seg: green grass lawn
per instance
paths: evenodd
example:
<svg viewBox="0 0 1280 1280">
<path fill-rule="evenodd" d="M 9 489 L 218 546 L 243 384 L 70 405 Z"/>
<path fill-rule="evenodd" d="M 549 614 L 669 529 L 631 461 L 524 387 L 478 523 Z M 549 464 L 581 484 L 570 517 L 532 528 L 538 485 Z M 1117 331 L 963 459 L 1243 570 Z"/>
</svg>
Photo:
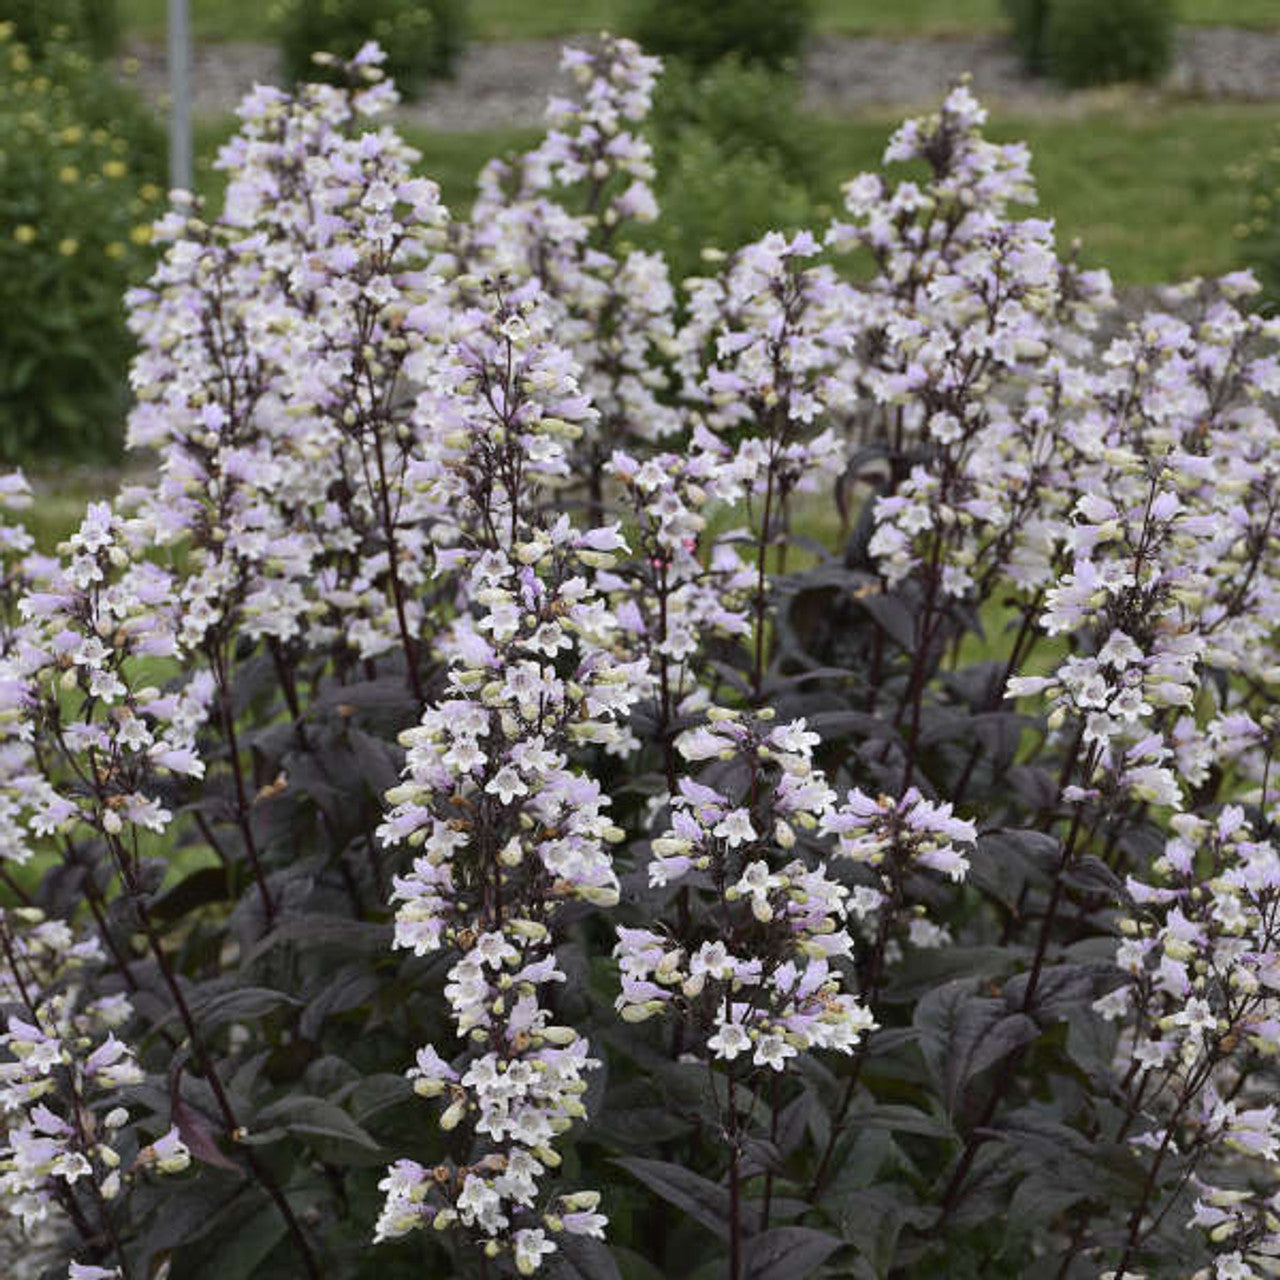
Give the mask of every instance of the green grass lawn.
<svg viewBox="0 0 1280 1280">
<path fill-rule="evenodd" d="M 851 34 L 916 35 L 923 34 L 946 35 L 998 31 L 1007 25 L 1001 0 L 814 0 L 818 30 Z M 1265 28 L 1280 27 L 1280 4 L 1275 0 L 1176 0 L 1176 11 L 1180 22 L 1196 25 L 1232 25 Z M 517 7 L 522 0 L 505 0 Z M 500 5 L 504 0 L 491 0 Z"/>
<path fill-rule="evenodd" d="M 1024 140 L 1030 145 L 1041 197 L 1039 213 L 1056 221 L 1061 244 L 1080 236 L 1087 264 L 1107 267 L 1118 283 L 1152 284 L 1226 272 L 1238 266 L 1232 228 L 1239 219 L 1239 195 L 1225 178 L 1225 169 L 1272 143 L 1280 109 L 1275 103 L 1260 106 L 1148 103 L 1137 97 L 1075 119 L 994 117 L 989 133 L 997 141 Z M 823 143 L 834 201 L 844 177 L 862 169 L 877 168 L 887 122 L 820 120 L 813 123 Z"/>
<path fill-rule="evenodd" d="M 196 39 L 269 40 L 274 37 L 270 0 L 188 0 L 193 33 Z M 163 39 L 166 27 L 168 0 L 119 0 L 122 28 L 131 35 L 149 39 Z"/>
<path fill-rule="evenodd" d="M 919 34 L 956 34 L 1002 30 L 1005 24 L 1001 0 L 815 0 L 816 22 L 819 31 L 900 36 Z M 470 0 L 474 35 L 479 39 L 526 39 L 625 27 L 630 0 Z M 272 38 L 271 0 L 190 0 L 192 24 L 197 38 L 259 40 Z M 1280 28 L 1279 0 L 1179 0 L 1179 19 L 1188 23 Z M 167 0 L 121 0 L 121 15 L 126 31 L 139 36 L 158 39 L 164 32 Z"/>
<path fill-rule="evenodd" d="M 1041 192 L 1040 215 L 1055 218 L 1063 243 L 1079 235 L 1087 263 L 1107 266 L 1119 283 L 1151 284 L 1228 271 L 1237 266 L 1232 228 L 1239 219 L 1238 195 L 1225 179 L 1225 169 L 1273 142 L 1280 105 L 1169 104 L 1116 93 L 1094 112 L 1072 119 L 995 117 L 989 132 L 998 141 L 1026 140 L 1031 147 Z M 422 170 L 440 183 L 446 202 L 459 214 L 468 208 L 479 169 L 491 156 L 525 148 L 538 136 L 535 130 L 507 129 L 448 135 L 410 126 L 404 133 L 423 154 Z M 859 171 L 876 168 L 896 117 L 811 120 L 830 177 L 818 195 L 824 217 L 838 208 L 841 183 Z M 215 200 L 222 184 L 206 164 L 235 123 L 229 119 L 205 122 L 199 131 L 200 189 Z"/>
<path fill-rule="evenodd" d="M 1031 147 L 1041 194 L 1040 214 L 1055 219 L 1063 244 L 1078 235 L 1083 241 L 1085 262 L 1108 266 L 1118 283 L 1151 284 L 1226 272 L 1238 266 L 1232 228 L 1239 219 L 1238 195 L 1225 179 L 1225 169 L 1273 142 L 1280 106 L 1144 105 L 1133 103 L 1074 119 L 995 119 L 990 132 L 997 141 L 1026 140 Z M 441 183 L 447 201 L 461 212 L 469 201 L 474 175 L 490 155 L 528 145 L 530 131 L 503 131 L 461 135 L 444 135 L 410 130 L 410 139 L 424 154 L 423 169 Z M 820 140 L 830 178 L 824 197 L 838 209 L 840 184 L 858 171 L 879 167 L 881 152 L 896 121 L 815 119 L 810 123 Z"/>
</svg>

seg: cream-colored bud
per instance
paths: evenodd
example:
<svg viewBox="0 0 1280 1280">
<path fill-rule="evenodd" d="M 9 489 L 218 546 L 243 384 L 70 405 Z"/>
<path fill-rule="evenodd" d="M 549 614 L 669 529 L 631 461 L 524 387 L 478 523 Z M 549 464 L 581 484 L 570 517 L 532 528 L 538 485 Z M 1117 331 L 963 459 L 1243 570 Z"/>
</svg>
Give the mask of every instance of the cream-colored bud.
<svg viewBox="0 0 1280 1280">
<path fill-rule="evenodd" d="M 672 837 L 661 837 L 652 842 L 652 852 L 659 857 L 670 857 L 686 855 L 692 848 L 692 844 L 689 840 Z"/>
<path fill-rule="evenodd" d="M 524 919 L 507 920 L 507 929 L 518 936 L 535 942 L 542 941 L 546 937 L 548 932 L 546 926 L 540 922 Z"/>
<path fill-rule="evenodd" d="M 635 1005 L 624 1005 L 619 1011 L 620 1018 L 625 1022 L 635 1024 L 645 1021 L 654 1015 L 662 1007 L 660 1002 L 650 1001 Z"/>
</svg>

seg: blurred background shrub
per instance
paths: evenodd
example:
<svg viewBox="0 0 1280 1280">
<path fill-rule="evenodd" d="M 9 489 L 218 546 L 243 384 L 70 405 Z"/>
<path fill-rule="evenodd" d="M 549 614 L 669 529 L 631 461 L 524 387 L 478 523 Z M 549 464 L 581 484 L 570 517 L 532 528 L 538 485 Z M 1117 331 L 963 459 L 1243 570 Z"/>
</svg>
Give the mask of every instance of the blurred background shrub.
<svg viewBox="0 0 1280 1280">
<path fill-rule="evenodd" d="M 1241 198 L 1241 216 L 1233 231 L 1240 243 L 1240 257 L 1242 264 L 1254 270 L 1264 288 L 1263 307 L 1273 313 L 1280 311 L 1280 124 L 1276 124 L 1270 144 L 1227 171 L 1228 181 L 1239 190 Z"/>
<path fill-rule="evenodd" d="M 674 275 L 704 273 L 700 250 L 705 246 L 730 250 L 772 229 L 796 229 L 806 224 L 813 212 L 811 192 L 820 185 L 824 166 L 811 130 L 806 128 L 799 109 L 799 87 L 794 77 L 733 55 L 702 71 L 677 60 L 668 67 L 656 95 L 651 125 L 662 217 L 646 234 L 647 242 L 667 253 Z"/>
<path fill-rule="evenodd" d="M 133 344 L 125 324 L 123 291 L 145 277 L 150 260 L 149 225 L 162 206 L 165 145 L 162 129 L 137 94 L 118 82 L 63 30 L 51 30 L 37 53 L 16 39 L 12 25 L 0 25 L 0 351 L 0 456 L 6 458 L 102 456 L 117 450 L 127 397 L 126 370 Z"/>
<path fill-rule="evenodd" d="M 12 25 L 11 39 L 24 45 L 33 56 L 41 56 L 49 43 L 78 44 L 94 58 L 105 58 L 117 51 L 120 35 L 120 21 L 117 0 L 0 0 L 0 22 Z"/>
<path fill-rule="evenodd" d="M 1010 27 L 1013 41 L 1026 70 L 1033 75 L 1041 75 L 1045 70 L 1044 30 L 1051 0 L 1003 0 L 1003 5 Z"/>
<path fill-rule="evenodd" d="M 281 0 L 275 11 L 285 75 L 292 81 L 324 79 L 327 70 L 313 63 L 312 54 L 318 50 L 349 59 L 369 40 L 377 40 L 389 56 L 383 68 L 406 97 L 417 96 L 431 80 L 451 75 L 467 39 L 467 0 Z"/>
<path fill-rule="evenodd" d="M 1051 5 L 1044 31 L 1045 56 L 1051 76 L 1068 88 L 1128 81 L 1154 81 L 1160 79 L 1170 65 L 1173 49 L 1175 17 L 1171 0 L 1057 0 Z"/>
<path fill-rule="evenodd" d="M 1154 81 L 1162 78 L 1172 59 L 1176 17 L 1172 0 L 1004 0 L 1014 39 L 1025 66 L 1032 74 L 1047 74 L 1066 87 L 1074 88 L 1128 81 Z"/>
<path fill-rule="evenodd" d="M 797 61 L 812 25 L 813 0 L 631 0 L 627 21 L 628 31 L 647 51 L 668 58 L 680 58 L 696 67 L 707 67 L 725 57 L 735 56 L 742 61 L 779 69 Z"/>
</svg>

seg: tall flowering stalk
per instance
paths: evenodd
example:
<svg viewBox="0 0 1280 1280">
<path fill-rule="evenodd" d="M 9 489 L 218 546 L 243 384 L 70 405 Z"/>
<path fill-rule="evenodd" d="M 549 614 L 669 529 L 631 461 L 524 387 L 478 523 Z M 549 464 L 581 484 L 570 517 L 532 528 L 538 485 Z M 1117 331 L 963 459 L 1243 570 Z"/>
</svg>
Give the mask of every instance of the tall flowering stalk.
<svg viewBox="0 0 1280 1280">
<path fill-rule="evenodd" d="M 201 778 L 205 767 L 195 746 L 195 734 L 205 718 L 209 687 L 196 680 L 169 696 L 146 680 L 148 665 L 178 657 L 177 614 L 169 574 L 135 555 L 140 526 L 125 521 L 105 504 L 92 505 L 83 523 L 66 545 L 66 559 L 42 590 L 24 595 L 19 609 L 31 626 L 23 638 L 24 701 L 46 753 L 40 767 L 51 783 L 46 805 L 30 820 L 37 834 L 61 834 L 65 858 L 77 857 L 76 836 L 91 839 L 78 853 L 89 860 L 88 879 L 98 874 L 93 850 L 103 849 L 180 1021 L 191 1051 L 210 1086 L 224 1129 L 231 1135 L 243 1129 L 174 969 L 149 902 L 155 887 L 153 864 L 147 859 L 144 833 L 162 834 L 174 819 L 163 798 L 168 777 Z M 319 1274 L 312 1248 L 270 1170 L 250 1153 L 249 1164 L 282 1215 L 309 1274 Z M 128 982 L 128 965 L 97 905 L 98 923 Z"/>
<path fill-rule="evenodd" d="M 130 1020 L 132 1009 L 125 995 L 89 996 L 86 987 L 105 957 L 96 939 L 77 938 L 63 921 L 44 920 L 38 911 L 30 909 L 0 917 L 0 1002 L 11 1009 L 0 1045 L 8 1059 L 0 1066 L 0 1108 L 6 1117 L 4 1146 L 0 1151 L 0 1186 L 8 1212 L 19 1217 L 26 1232 L 43 1223 L 69 1223 L 80 1237 L 79 1252 L 112 1262 L 112 1270 L 72 1262 L 71 1275 L 130 1277 L 113 1205 L 133 1178 L 145 1170 L 169 1175 L 188 1167 L 191 1158 L 175 1127 L 139 1150 L 136 1133 L 124 1130 L 131 1116 L 118 1102 L 119 1090 L 145 1079 L 132 1048 L 114 1033 Z"/>
<path fill-rule="evenodd" d="M 681 431 L 683 416 L 666 394 L 672 382 L 662 363 L 675 331 L 676 295 L 661 256 L 629 246 L 627 236 L 660 214 L 650 183 L 655 176 L 652 148 L 643 131 L 661 64 L 631 41 L 605 35 L 594 50 L 566 49 L 561 66 L 573 78 L 572 96 L 552 98 L 547 107 L 548 133 L 538 147 L 510 161 L 493 160 L 482 173 L 478 198 L 467 222 L 459 230 L 459 259 L 478 278 L 497 273 L 518 280 L 537 280 L 556 319 L 558 340 L 571 352 L 582 372 L 582 387 L 598 413 L 570 450 L 575 475 L 584 480 L 594 519 L 603 513 L 609 460 L 616 447 L 640 451 Z"/>
<path fill-rule="evenodd" d="M 721 1118 L 728 1159 L 729 1275 L 743 1275 L 746 1216 L 743 1165 L 752 1127 L 747 1097 L 754 1098 L 769 1071 L 776 1138 L 778 1081 L 799 1056 L 820 1049 L 849 1055 L 875 1023 L 865 1005 L 847 991 L 840 963 L 852 956 L 852 940 L 845 928 L 847 888 L 825 872 L 820 859 L 801 856 L 800 841 L 819 827 L 835 797 L 810 758 L 817 739 L 801 721 L 775 726 L 767 712 L 754 716 L 712 709 L 709 725 L 684 732 L 675 743 L 685 761 L 717 760 L 729 764 L 732 781 L 714 786 L 684 777 L 671 801 L 670 827 L 652 841 L 649 883 L 665 892 L 677 885 L 686 897 L 679 919 L 660 928 L 620 928 L 615 953 L 622 977 L 617 1009 L 624 1022 L 636 1023 L 664 1013 L 681 1021 L 683 1054 L 706 1063 Z M 770 1178 L 760 1210 L 762 1229 L 768 1228 L 773 1192 Z M 692 911 L 686 896 L 696 889 Z"/>
<path fill-rule="evenodd" d="M 555 1021 L 554 985 L 566 980 L 555 953 L 561 918 L 573 902 L 608 908 L 618 902 L 618 884 L 606 847 L 620 837 L 598 783 L 572 765 L 572 754 L 588 743 L 619 751 L 629 745 L 622 719 L 648 683 L 646 667 L 619 655 L 616 624 L 592 579 L 627 548 L 615 526 L 581 532 L 546 502 L 567 476 L 567 447 L 593 415 L 565 353 L 549 340 L 550 323 L 526 290 L 496 293 L 484 309 L 462 316 L 447 390 L 441 388 L 444 433 L 437 456 L 420 470 L 419 482 L 434 489 L 456 522 L 435 529 L 437 570 L 457 577 L 462 609 L 442 644 L 450 660 L 444 687 L 416 727 L 402 735 L 408 750 L 406 781 L 387 796 L 395 806 L 381 831 L 386 840 L 418 850 L 410 871 L 395 880 L 396 944 L 423 956 L 444 948 L 455 955 L 444 990 L 461 1048 L 426 1046 L 409 1074 L 419 1095 L 445 1099 L 440 1127 L 469 1134 L 458 1158 L 430 1171 L 407 1159 L 395 1164 L 382 1185 L 388 1196 L 376 1233 L 383 1240 L 426 1225 L 471 1240 L 491 1259 L 509 1254 L 521 1275 L 537 1270 L 561 1231 L 599 1235 L 604 1225 L 594 1190 L 550 1197 L 541 1180 L 562 1162 L 554 1143 L 583 1113 L 584 1072 L 597 1065 L 580 1033 Z"/>
</svg>

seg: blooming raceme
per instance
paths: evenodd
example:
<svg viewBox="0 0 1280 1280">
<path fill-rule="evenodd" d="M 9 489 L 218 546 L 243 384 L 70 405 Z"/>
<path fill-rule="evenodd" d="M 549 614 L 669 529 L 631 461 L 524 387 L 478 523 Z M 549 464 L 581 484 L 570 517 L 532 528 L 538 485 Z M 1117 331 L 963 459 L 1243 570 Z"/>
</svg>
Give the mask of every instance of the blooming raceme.
<svg viewBox="0 0 1280 1280">
<path fill-rule="evenodd" d="M 120 836 L 127 828 L 162 832 L 172 817 L 158 796 L 155 779 L 162 774 L 200 778 L 204 768 L 194 737 L 203 720 L 207 686 L 197 680 L 170 696 L 139 676 L 145 662 L 171 660 L 179 654 L 170 575 L 154 564 L 134 556 L 138 528 L 103 504 L 92 504 L 78 531 L 66 542 L 66 557 L 41 586 L 22 597 L 18 610 L 25 622 L 13 666 L 21 682 L 24 708 L 51 759 L 44 767 L 51 786 L 29 824 L 37 834 L 48 835 L 83 823 L 106 836 Z"/>
<path fill-rule="evenodd" d="M 130 1001 L 123 994 L 87 998 L 84 986 L 105 959 L 97 939 L 77 938 L 64 921 L 44 919 L 39 911 L 6 912 L 0 920 L 5 966 L 0 973 L 0 1003 L 11 1010 L 0 1043 L 6 1058 L 0 1065 L 0 1108 L 5 1118 L 4 1146 L 0 1151 L 0 1187 L 8 1213 L 18 1216 L 26 1232 L 51 1218 L 65 1225 L 69 1216 L 84 1215 L 111 1236 L 113 1206 L 127 1181 L 143 1170 L 164 1174 L 180 1172 L 190 1163 L 190 1154 L 174 1128 L 139 1152 L 134 1135 L 124 1130 L 131 1116 L 117 1101 L 120 1090 L 145 1079 L 132 1049 L 115 1034 L 131 1017 Z"/>
<path fill-rule="evenodd" d="M 811 754 L 817 739 L 800 721 L 774 726 L 768 718 L 713 712 L 710 725 L 684 732 L 675 743 L 685 761 L 716 759 L 742 761 L 744 784 L 729 794 L 685 777 L 672 799 L 671 827 L 653 841 L 648 873 L 651 884 L 666 888 L 694 877 L 709 883 L 720 904 L 708 913 L 716 936 L 702 938 L 668 937 L 649 929 L 620 929 L 616 953 L 622 977 L 617 1006 L 624 1021 L 637 1022 L 670 1008 L 698 1027 L 713 1058 L 731 1063 L 742 1054 L 752 1066 L 783 1070 L 788 1060 L 814 1048 L 849 1053 L 875 1022 L 856 998 L 846 992 L 838 962 L 851 956 L 852 941 L 844 927 L 847 888 L 794 855 L 799 833 L 816 829 L 834 798 L 821 773 L 812 767 Z"/>
<path fill-rule="evenodd" d="M 640 130 L 648 114 L 660 62 L 643 54 L 633 41 L 604 36 L 596 50 L 565 50 L 563 65 L 574 81 L 573 97 L 554 97 L 547 106 L 548 134 L 537 147 L 512 161 L 493 160 L 481 174 L 479 197 L 468 221 L 461 228 L 460 260 L 475 277 L 499 274 L 517 280 L 537 280 L 555 320 L 558 341 L 570 351 L 582 372 L 582 386 L 597 412 L 571 450 L 576 470 L 584 468 L 596 501 L 601 500 L 601 472 L 614 447 L 669 437 L 681 429 L 681 416 L 662 393 L 670 383 L 660 359 L 673 340 L 676 298 L 662 257 L 624 245 L 629 230 L 659 215 L 650 182 L 654 175 L 651 145 Z"/>
<path fill-rule="evenodd" d="M 627 548 L 615 526 L 583 531 L 548 509 L 541 488 L 560 485 L 567 445 L 591 413 L 563 351 L 549 341 L 549 321 L 526 290 L 495 297 L 457 340 L 452 386 L 439 416 L 450 428 L 437 456 L 416 475 L 454 513 L 456 524 L 437 527 L 437 571 L 457 576 L 466 605 L 442 643 L 449 656 L 447 688 L 403 739 L 408 749 L 406 781 L 393 791 L 383 837 L 417 850 L 411 871 L 396 880 L 396 944 L 423 955 L 445 947 L 456 954 L 444 989 L 464 1055 L 451 1061 L 432 1045 L 422 1049 L 410 1074 L 419 1095 L 444 1098 L 443 1130 L 467 1123 L 477 1147 L 464 1163 L 430 1172 L 411 1161 L 398 1162 L 381 1185 L 387 1196 L 377 1235 L 385 1240 L 424 1225 L 461 1230 L 491 1257 L 509 1252 L 519 1273 L 530 1274 L 555 1247 L 556 1232 L 601 1234 L 596 1192 L 574 1192 L 540 1208 L 541 1178 L 561 1162 L 553 1143 L 583 1112 L 584 1072 L 598 1065 L 579 1032 L 554 1020 L 551 991 L 566 980 L 554 953 L 559 908 L 575 901 L 608 908 L 618 901 L 618 884 L 606 846 L 622 834 L 608 819 L 608 797 L 570 759 L 588 743 L 618 751 L 629 744 L 621 721 L 648 683 L 644 664 L 618 659 L 614 620 L 592 579 Z"/>
</svg>

